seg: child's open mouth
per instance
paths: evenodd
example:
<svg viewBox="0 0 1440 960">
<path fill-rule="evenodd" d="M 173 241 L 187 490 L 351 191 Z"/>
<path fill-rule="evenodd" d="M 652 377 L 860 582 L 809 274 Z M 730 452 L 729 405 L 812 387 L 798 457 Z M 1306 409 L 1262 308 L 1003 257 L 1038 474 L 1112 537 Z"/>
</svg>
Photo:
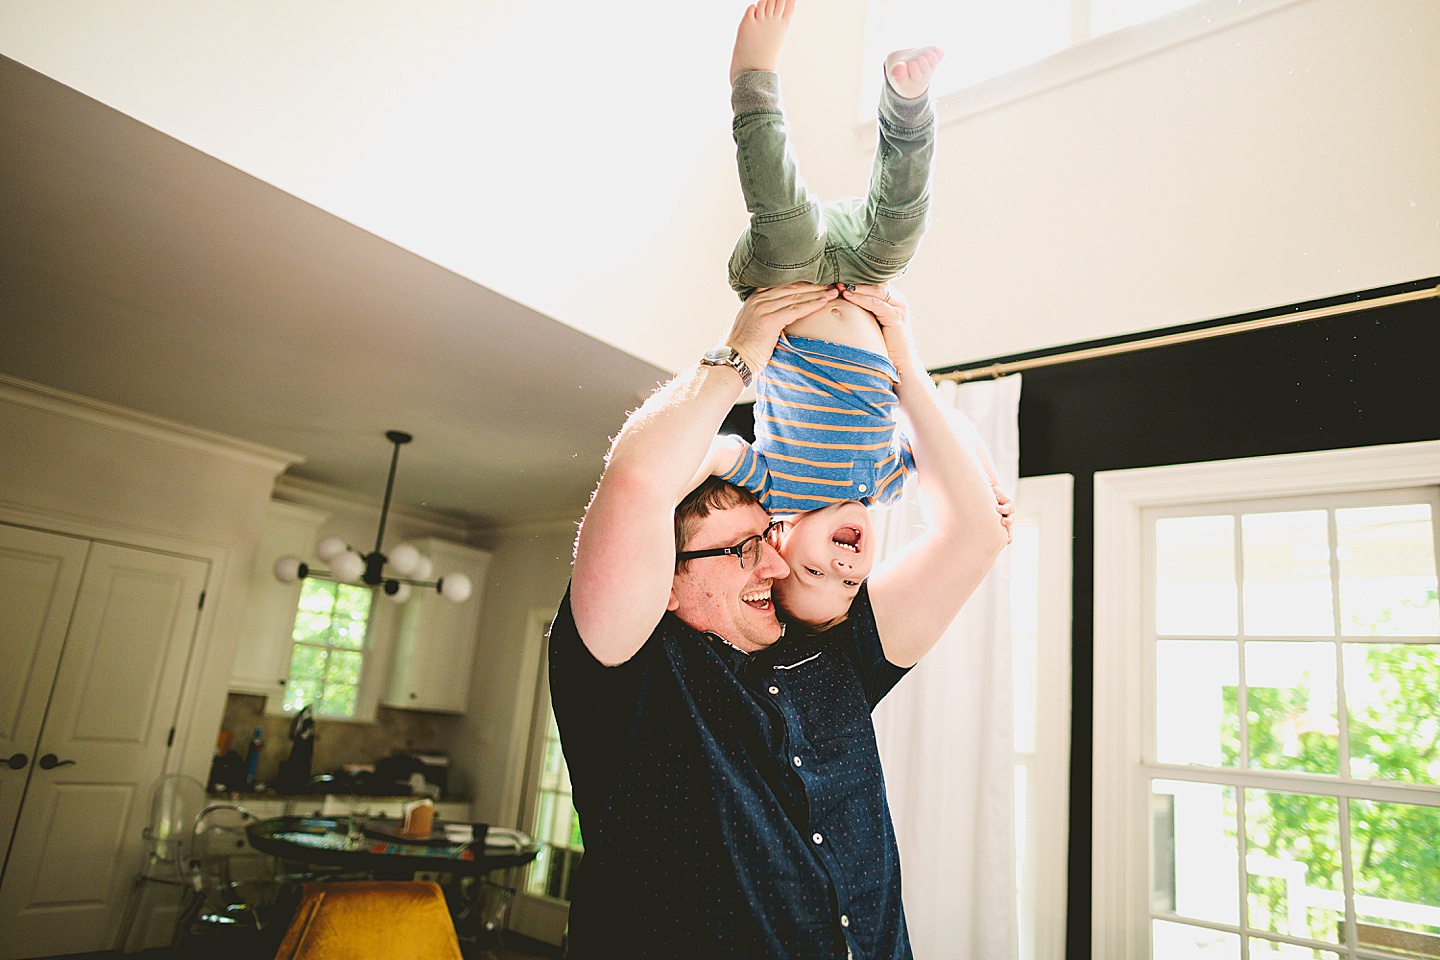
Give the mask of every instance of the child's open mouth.
<svg viewBox="0 0 1440 960">
<path fill-rule="evenodd" d="M 859 552 L 862 533 L 859 527 L 847 525 L 839 528 L 832 533 L 832 543 L 854 554 Z"/>
</svg>

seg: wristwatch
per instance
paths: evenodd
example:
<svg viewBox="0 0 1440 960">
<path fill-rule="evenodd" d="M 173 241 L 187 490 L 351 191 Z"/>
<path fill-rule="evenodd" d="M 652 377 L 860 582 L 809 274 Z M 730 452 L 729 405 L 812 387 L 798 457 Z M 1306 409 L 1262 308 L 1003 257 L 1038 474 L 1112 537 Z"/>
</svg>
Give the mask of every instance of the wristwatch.
<svg viewBox="0 0 1440 960">
<path fill-rule="evenodd" d="M 714 366 L 727 365 L 735 369 L 742 379 L 744 386 L 748 388 L 752 380 L 752 373 L 742 356 L 733 348 L 727 345 L 719 345 L 708 351 L 702 358 L 701 364 Z"/>
</svg>

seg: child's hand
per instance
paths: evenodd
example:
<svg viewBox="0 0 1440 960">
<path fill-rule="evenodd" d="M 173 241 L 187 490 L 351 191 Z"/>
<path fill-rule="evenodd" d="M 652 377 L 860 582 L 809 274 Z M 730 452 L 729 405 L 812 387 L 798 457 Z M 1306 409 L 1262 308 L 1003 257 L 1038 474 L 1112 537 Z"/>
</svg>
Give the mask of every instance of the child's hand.
<svg viewBox="0 0 1440 960">
<path fill-rule="evenodd" d="M 1007 535 L 1007 544 L 1013 543 L 1013 534 L 1012 530 L 1014 521 L 1013 513 L 1014 509 L 1013 498 L 996 484 L 992 483 L 992 490 L 995 496 L 997 508 L 1003 526 Z"/>
<path fill-rule="evenodd" d="M 891 287 L 888 282 L 876 285 L 866 284 L 837 284 L 840 296 L 873 314 L 882 328 L 903 325 L 908 319 L 908 301 L 900 291 Z"/>
</svg>

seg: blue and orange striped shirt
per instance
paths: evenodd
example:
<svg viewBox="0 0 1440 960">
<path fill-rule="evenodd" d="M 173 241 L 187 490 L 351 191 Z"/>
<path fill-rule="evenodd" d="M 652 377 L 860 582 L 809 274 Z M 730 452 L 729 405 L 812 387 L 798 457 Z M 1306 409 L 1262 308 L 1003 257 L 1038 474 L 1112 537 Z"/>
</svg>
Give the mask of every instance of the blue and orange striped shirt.
<svg viewBox="0 0 1440 960">
<path fill-rule="evenodd" d="M 831 342 L 782 334 L 770 361 L 758 377 L 755 410 L 755 443 L 746 446 L 738 463 L 721 478 L 753 492 L 771 515 L 799 513 L 854 499 L 868 506 L 889 504 L 899 498 L 905 479 L 915 467 L 909 440 L 897 430 L 895 412 L 898 400 L 893 387 L 898 375 L 888 357 L 868 350 Z"/>
</svg>

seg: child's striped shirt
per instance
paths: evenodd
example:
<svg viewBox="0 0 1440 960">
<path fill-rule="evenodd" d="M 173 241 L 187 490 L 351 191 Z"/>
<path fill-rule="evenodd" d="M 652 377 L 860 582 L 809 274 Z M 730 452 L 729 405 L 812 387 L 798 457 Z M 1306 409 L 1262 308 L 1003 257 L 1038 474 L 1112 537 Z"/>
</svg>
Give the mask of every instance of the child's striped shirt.
<svg viewBox="0 0 1440 960">
<path fill-rule="evenodd" d="M 747 445 L 737 465 L 721 478 L 752 491 L 770 514 L 801 513 L 851 499 L 869 505 L 891 503 L 899 497 L 906 476 L 916 468 L 909 442 L 896 428 L 896 372 L 888 357 L 868 350 L 816 339 L 781 336 L 769 363 L 758 377 L 754 445 Z"/>
</svg>

